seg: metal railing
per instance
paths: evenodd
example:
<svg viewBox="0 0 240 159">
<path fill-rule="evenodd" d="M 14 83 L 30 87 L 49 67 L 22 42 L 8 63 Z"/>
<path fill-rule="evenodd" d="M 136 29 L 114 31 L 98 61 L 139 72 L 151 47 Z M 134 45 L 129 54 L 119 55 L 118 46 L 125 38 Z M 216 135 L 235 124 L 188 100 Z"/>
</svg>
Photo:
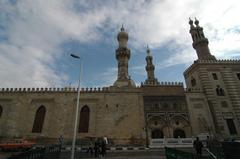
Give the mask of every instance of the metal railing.
<svg viewBox="0 0 240 159">
<path fill-rule="evenodd" d="M 152 148 L 156 148 L 171 147 L 193 147 L 193 143 L 194 139 L 192 138 L 164 138 L 160 139 L 152 139 L 151 138 L 149 147 Z"/>
<path fill-rule="evenodd" d="M 165 148 L 166 159 L 215 159 L 211 156 L 201 156 L 193 153 L 180 150 L 174 148 L 170 148 L 166 147 Z"/>
<path fill-rule="evenodd" d="M 52 145 L 50 146 L 42 147 L 31 149 L 25 152 L 19 153 L 19 154 L 8 157 L 7 159 L 59 159 L 60 157 L 61 150 L 61 146 L 59 145 Z"/>
</svg>

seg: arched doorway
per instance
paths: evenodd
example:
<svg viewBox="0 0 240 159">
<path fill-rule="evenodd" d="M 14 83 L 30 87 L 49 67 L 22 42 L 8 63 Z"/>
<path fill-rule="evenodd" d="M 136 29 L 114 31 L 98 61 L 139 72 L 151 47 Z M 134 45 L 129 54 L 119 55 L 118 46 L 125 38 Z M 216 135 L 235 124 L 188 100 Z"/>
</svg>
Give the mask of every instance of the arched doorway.
<svg viewBox="0 0 240 159">
<path fill-rule="evenodd" d="M 152 129 L 151 138 L 154 139 L 163 138 L 163 132 L 159 129 L 154 129 L 153 131 Z"/>
<path fill-rule="evenodd" d="M 173 133 L 174 138 L 178 138 L 178 137 L 182 138 L 186 138 L 186 136 L 184 130 L 180 129 L 175 129 Z"/>
<path fill-rule="evenodd" d="M 44 106 L 40 106 L 36 112 L 36 113 L 33 126 L 32 131 L 34 133 L 41 133 L 42 131 L 43 126 L 44 122 L 45 115 L 46 111 L 46 108 Z"/>
<path fill-rule="evenodd" d="M 87 133 L 89 128 L 89 124 L 90 110 L 88 106 L 87 105 L 85 106 L 81 109 L 80 116 L 79 127 L 78 132 L 81 133 Z"/>
<path fill-rule="evenodd" d="M 1 118 L 3 110 L 1 104 L 0 107 L 0 118 Z"/>
</svg>

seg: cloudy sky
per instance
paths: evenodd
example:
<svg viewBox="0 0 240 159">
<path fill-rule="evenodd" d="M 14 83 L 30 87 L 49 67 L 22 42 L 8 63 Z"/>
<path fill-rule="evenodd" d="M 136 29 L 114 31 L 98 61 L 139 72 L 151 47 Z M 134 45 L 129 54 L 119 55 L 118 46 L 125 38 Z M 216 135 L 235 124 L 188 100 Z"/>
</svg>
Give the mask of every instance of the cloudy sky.
<svg viewBox="0 0 240 159">
<path fill-rule="evenodd" d="M 191 46 L 192 42 L 189 32 L 188 17 L 198 18 L 207 38 L 210 42 L 209 46 L 212 53 L 219 59 L 227 58 L 232 59 L 240 58 L 240 18 L 238 18 L 240 8 L 240 4 L 239 0 L 229 0 L 225 1 L 213 0 L 177 0 L 173 1 L 169 0 L 101 0 L 0 0 L 0 87 L 55 87 L 76 86 L 79 70 L 79 61 L 70 57 L 71 53 L 77 54 L 81 56 L 83 60 L 83 67 L 82 86 L 86 87 L 107 86 L 113 84 L 117 77 L 117 62 L 115 58 L 115 50 L 118 46 L 116 37 L 123 23 L 125 28 L 129 35 L 128 45 L 131 50 L 131 58 L 129 62 L 129 71 L 132 79 L 138 84 L 146 79 L 145 65 L 146 45 L 148 44 L 152 52 L 156 69 L 155 74 L 159 81 L 184 81 L 182 73 L 197 57 L 195 51 Z"/>
</svg>

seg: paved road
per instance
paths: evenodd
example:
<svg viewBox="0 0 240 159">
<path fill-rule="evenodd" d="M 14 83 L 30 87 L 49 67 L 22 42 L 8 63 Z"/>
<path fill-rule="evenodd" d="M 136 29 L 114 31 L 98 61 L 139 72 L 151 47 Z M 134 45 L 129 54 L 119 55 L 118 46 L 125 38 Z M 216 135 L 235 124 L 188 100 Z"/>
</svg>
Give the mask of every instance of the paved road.
<svg viewBox="0 0 240 159">
<path fill-rule="evenodd" d="M 163 149 L 156 149 L 154 150 L 129 150 L 123 151 L 125 150 L 115 151 L 109 151 L 108 150 L 106 159 L 165 159 L 165 153 Z M 89 154 L 88 154 L 85 152 L 76 151 L 75 159 L 94 159 L 94 157 Z M 0 152 L 0 159 L 5 159 L 13 154 L 18 153 L 16 152 Z M 62 151 L 60 158 L 61 159 L 70 159 L 70 151 L 65 150 L 67 151 Z"/>
<path fill-rule="evenodd" d="M 157 149 L 155 150 L 134 150 L 128 151 L 130 150 L 122 151 L 113 151 L 107 152 L 107 157 L 105 158 L 112 159 L 165 159 L 165 153 L 163 149 Z M 94 157 L 89 154 L 84 153 L 86 152 L 81 152 L 77 151 L 76 155 L 76 159 L 93 159 Z M 65 151 L 61 153 L 61 158 L 59 159 L 69 159 L 70 157 L 70 151 Z"/>
<path fill-rule="evenodd" d="M 148 150 L 131 150 L 109 151 L 108 150 L 106 159 L 165 159 L 165 149 L 150 149 Z M 83 152 L 77 151 L 75 156 L 76 158 L 77 159 L 94 159 L 94 157 L 89 154 L 88 154 L 85 152 Z M 70 157 L 70 151 L 63 151 L 61 154 L 61 158 L 59 159 L 69 159 Z M 195 151 L 191 148 L 179 148 L 182 150 L 188 152 L 193 152 Z M 205 151 L 203 151 L 203 155 L 208 157 L 208 153 Z"/>
<path fill-rule="evenodd" d="M 107 153 L 107 157 L 105 158 L 112 159 L 165 159 L 165 150 L 163 149 L 151 149 L 147 150 L 124 150 L 108 151 Z M 93 159 L 94 157 L 89 154 L 88 154 L 85 152 L 76 151 L 75 159 Z M 70 159 L 70 151 L 68 150 L 62 150 L 60 157 L 60 159 Z M 0 159 L 5 159 L 11 155 L 12 154 L 18 152 L 7 152 L 9 153 L 0 152 Z M 183 151 L 193 152 L 193 149 L 189 148 L 184 148 Z M 206 152 L 203 153 L 206 154 Z"/>
</svg>

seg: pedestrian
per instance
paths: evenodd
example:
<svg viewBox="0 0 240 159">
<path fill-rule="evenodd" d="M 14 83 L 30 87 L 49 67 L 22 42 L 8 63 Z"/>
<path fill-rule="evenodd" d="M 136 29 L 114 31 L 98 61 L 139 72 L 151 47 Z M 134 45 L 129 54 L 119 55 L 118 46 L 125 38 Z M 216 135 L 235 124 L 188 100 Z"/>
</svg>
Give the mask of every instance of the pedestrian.
<svg viewBox="0 0 240 159">
<path fill-rule="evenodd" d="M 94 148 L 94 154 L 95 158 L 98 158 L 99 156 L 99 145 L 97 141 L 95 141 Z"/>
<path fill-rule="evenodd" d="M 62 135 L 60 135 L 59 140 L 58 138 L 60 146 L 62 147 L 64 140 Z"/>
<path fill-rule="evenodd" d="M 101 143 L 101 153 L 102 157 L 105 157 L 106 155 L 106 144 L 104 140 L 102 140 Z"/>
<path fill-rule="evenodd" d="M 196 151 L 197 155 L 201 156 L 202 154 L 202 149 L 203 145 L 201 141 L 200 142 L 199 137 L 196 137 L 196 139 L 193 144 L 194 147 Z"/>
<path fill-rule="evenodd" d="M 210 138 L 211 137 L 207 136 L 206 143 L 206 148 L 208 148 L 209 150 L 210 146 Z"/>
<path fill-rule="evenodd" d="M 91 152 L 90 153 L 91 157 L 93 155 L 93 151 L 94 147 L 92 139 L 91 139 L 89 143 L 87 153 Z"/>
<path fill-rule="evenodd" d="M 108 140 L 106 136 L 104 136 L 103 139 L 106 145 L 108 144 Z"/>
</svg>

